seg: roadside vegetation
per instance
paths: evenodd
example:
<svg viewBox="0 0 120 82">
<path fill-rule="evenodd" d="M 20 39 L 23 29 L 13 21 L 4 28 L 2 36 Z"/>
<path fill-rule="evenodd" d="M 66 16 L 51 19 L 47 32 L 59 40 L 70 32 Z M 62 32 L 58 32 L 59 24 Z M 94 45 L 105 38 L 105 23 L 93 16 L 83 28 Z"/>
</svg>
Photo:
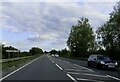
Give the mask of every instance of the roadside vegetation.
<svg viewBox="0 0 120 82">
<path fill-rule="evenodd" d="M 1 49 L 2 53 L 2 58 L 0 64 L 0 65 L 2 68 L 2 70 L 15 66 L 16 67 L 20 65 L 21 64 L 23 64 L 36 58 L 42 55 L 43 55 L 43 53 L 42 49 L 41 49 L 37 47 L 32 47 L 29 51 L 29 52 L 26 51 L 20 52 L 21 51 L 19 50 L 18 49 L 11 46 L 9 46 L 1 45 L 2 51 Z M 15 50 L 20 51 L 18 52 L 6 52 L 6 50 Z"/>
<path fill-rule="evenodd" d="M 41 55 L 34 55 L 36 56 L 27 57 L 22 59 L 10 61 L 8 61 L 1 63 L 2 65 L 2 70 L 4 70 L 14 66 L 14 67 L 18 67 L 20 65 L 28 62 L 40 56 Z"/>
<path fill-rule="evenodd" d="M 120 2 L 118 2 L 114 7 L 112 12 L 109 15 L 109 20 L 107 21 L 96 30 L 96 32 L 93 31 L 92 26 L 91 26 L 88 18 L 83 17 L 80 19 L 79 19 L 77 24 L 72 26 L 71 29 L 67 42 L 67 45 L 69 49 L 63 49 L 56 52 L 62 57 L 64 57 L 78 59 L 86 60 L 90 54 L 104 54 L 108 55 L 111 59 L 120 61 Z"/>
</svg>

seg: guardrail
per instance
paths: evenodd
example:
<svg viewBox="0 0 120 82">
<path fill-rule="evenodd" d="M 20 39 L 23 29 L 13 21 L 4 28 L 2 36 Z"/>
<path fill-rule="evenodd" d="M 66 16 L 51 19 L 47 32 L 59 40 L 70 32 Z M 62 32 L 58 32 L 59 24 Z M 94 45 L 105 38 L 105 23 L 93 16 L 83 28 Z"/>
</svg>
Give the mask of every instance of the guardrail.
<svg viewBox="0 0 120 82">
<path fill-rule="evenodd" d="M 0 63 L 2 63 L 10 61 L 18 60 L 26 58 L 32 57 L 34 56 L 25 56 L 27 57 L 22 57 L 14 58 L 4 59 L 0 59 Z"/>
</svg>

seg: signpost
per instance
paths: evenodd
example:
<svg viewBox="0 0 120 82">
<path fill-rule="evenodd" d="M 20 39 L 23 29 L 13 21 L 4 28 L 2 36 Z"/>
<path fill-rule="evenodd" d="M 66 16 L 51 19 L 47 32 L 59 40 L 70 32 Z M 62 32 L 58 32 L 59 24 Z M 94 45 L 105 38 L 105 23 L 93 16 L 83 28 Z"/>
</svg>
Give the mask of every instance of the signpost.
<svg viewBox="0 0 120 82">
<path fill-rule="evenodd" d="M 11 52 L 20 52 L 17 50 L 7 50 L 5 51 L 10 53 Z"/>
<path fill-rule="evenodd" d="M 8 66 L 9 64 L 10 53 L 20 52 L 18 51 L 20 50 L 6 50 L 7 53 L 8 51 Z M 14 62 L 15 60 L 15 55 L 14 57 Z"/>
</svg>

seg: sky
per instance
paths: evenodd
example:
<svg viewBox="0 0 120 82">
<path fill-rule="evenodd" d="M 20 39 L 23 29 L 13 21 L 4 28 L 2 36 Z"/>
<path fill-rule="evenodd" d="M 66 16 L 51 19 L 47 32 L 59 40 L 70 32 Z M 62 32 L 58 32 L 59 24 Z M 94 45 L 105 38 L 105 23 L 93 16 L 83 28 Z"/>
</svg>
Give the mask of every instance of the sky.
<svg viewBox="0 0 120 82">
<path fill-rule="evenodd" d="M 68 0 L 65 1 L 61 0 L 52 0 L 54 1 L 47 0 L 41 1 L 43 0 L 36 1 L 38 0 L 25 0 L 27 1 L 21 0 L 4 0 L 4 2 L 1 2 L 0 5 L 0 19 L 2 19 L 0 22 L 0 42 L 8 46 L 13 46 L 22 51 L 27 51 L 32 47 L 38 47 L 44 50 L 49 51 L 52 49 L 60 50 L 66 48 L 67 48 L 67 46 L 66 42 L 68 38 L 72 25 L 76 25 L 78 20 L 82 17 L 84 17 L 88 18 L 91 25 L 94 31 L 100 26 L 106 22 L 109 18 L 109 14 L 113 11 L 113 7 L 115 6 L 117 1 L 116 0 L 102 1 L 104 0 L 99 1 L 95 0 L 83 0 L 85 1 L 79 0 L 72 1 Z"/>
</svg>

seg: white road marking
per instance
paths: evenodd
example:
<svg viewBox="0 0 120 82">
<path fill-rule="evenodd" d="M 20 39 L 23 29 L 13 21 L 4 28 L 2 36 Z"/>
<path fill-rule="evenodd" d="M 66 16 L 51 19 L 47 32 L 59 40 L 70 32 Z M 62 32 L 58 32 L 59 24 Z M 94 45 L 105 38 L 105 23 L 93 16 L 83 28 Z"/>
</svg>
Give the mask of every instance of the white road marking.
<svg viewBox="0 0 120 82">
<path fill-rule="evenodd" d="M 61 70 L 63 70 L 58 64 L 54 64 Z"/>
<path fill-rule="evenodd" d="M 51 62 L 54 63 L 54 61 Z"/>
<path fill-rule="evenodd" d="M 116 80 L 119 80 L 120 82 L 120 79 L 116 77 L 109 75 L 107 75 L 107 76 Z"/>
<path fill-rule="evenodd" d="M 70 62 L 64 61 L 62 61 L 68 63 Z"/>
<path fill-rule="evenodd" d="M 92 72 L 94 72 L 94 71 L 88 68 L 75 64 L 74 65 L 79 67 L 82 68 L 83 68 Z"/>
<path fill-rule="evenodd" d="M 77 78 L 77 80 L 86 81 L 98 82 L 105 82 L 103 81 L 95 80 L 89 79 Z"/>
<path fill-rule="evenodd" d="M 72 71 L 82 71 L 84 70 L 80 70 L 72 69 L 65 69 L 63 70 Z"/>
<path fill-rule="evenodd" d="M 49 59 L 52 61 L 50 58 Z"/>
<path fill-rule="evenodd" d="M 35 61 L 39 59 L 41 57 L 37 58 L 30 62 L 21 67 L 14 71 L 5 76 L 0 79 L 0 82 L 4 79 L 8 77 L 16 72 L 30 64 Z"/>
<path fill-rule="evenodd" d="M 67 73 L 71 74 L 75 74 L 79 75 L 77 74 L 82 75 L 86 75 L 90 76 L 101 77 L 108 78 L 108 76 L 98 75 L 94 74 L 82 73 L 69 72 Z"/>
<path fill-rule="evenodd" d="M 75 66 L 79 66 L 80 65 L 74 64 Z"/>
<path fill-rule="evenodd" d="M 68 77 L 75 82 L 77 82 L 77 80 L 76 80 L 69 74 L 67 74 Z"/>
<path fill-rule="evenodd" d="M 59 59 L 57 59 L 60 61 L 63 61 Z"/>
<path fill-rule="evenodd" d="M 67 72 L 70 74 L 76 74 L 77 75 L 81 73 L 71 72 Z"/>
</svg>

